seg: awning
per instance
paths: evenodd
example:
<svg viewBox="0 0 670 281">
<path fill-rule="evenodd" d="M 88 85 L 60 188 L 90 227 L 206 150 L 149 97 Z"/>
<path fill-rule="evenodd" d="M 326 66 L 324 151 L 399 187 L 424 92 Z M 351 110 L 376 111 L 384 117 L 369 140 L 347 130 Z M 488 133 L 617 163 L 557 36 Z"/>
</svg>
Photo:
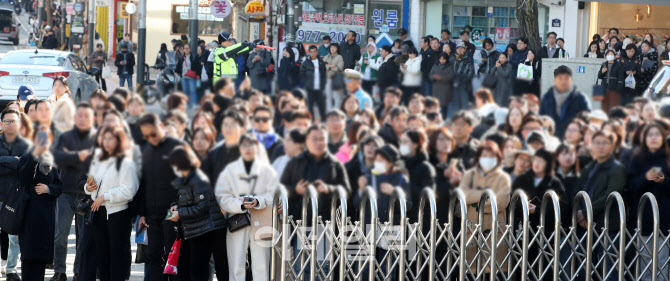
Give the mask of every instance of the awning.
<svg viewBox="0 0 670 281">
<path fill-rule="evenodd" d="M 605 2 L 610 3 L 629 4 L 652 5 L 659 5 L 670 6 L 670 0 L 592 0 L 589 2 Z M 579 0 L 574 0 L 577 1 Z"/>
</svg>

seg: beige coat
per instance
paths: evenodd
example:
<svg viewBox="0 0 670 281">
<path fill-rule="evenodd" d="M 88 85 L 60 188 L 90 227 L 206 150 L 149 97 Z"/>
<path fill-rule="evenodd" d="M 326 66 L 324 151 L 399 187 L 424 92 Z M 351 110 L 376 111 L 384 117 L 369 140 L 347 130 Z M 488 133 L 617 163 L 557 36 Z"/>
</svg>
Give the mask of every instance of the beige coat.
<svg viewBox="0 0 670 281">
<path fill-rule="evenodd" d="M 499 228 L 504 230 L 506 223 L 506 214 L 505 210 L 510 201 L 511 187 L 511 182 L 509 176 L 499 167 L 485 175 L 478 166 L 477 166 L 465 172 L 460 183 L 459 189 L 464 192 L 467 205 L 467 215 L 468 225 L 473 225 L 479 222 L 478 206 L 485 189 L 491 189 L 496 196 L 498 212 L 497 216 Z M 491 230 L 492 216 L 491 211 L 490 202 L 486 203 L 484 221 L 482 227 L 485 230 Z M 473 242 L 467 245 L 466 255 L 466 259 L 468 263 L 472 262 L 477 252 L 477 246 Z M 497 248 L 497 259 L 498 263 L 502 263 L 508 251 L 508 247 L 505 245 Z M 501 238 L 502 232 L 498 230 L 498 242 Z M 472 235 L 471 231 L 468 230 L 468 240 Z M 476 269 L 476 263 L 472 266 L 473 273 Z M 502 269 L 508 268 L 504 263 Z M 486 244 L 490 244 L 489 240 Z M 487 272 L 489 271 L 487 266 Z"/>
<path fill-rule="evenodd" d="M 337 72 L 342 72 L 344 69 L 344 64 L 342 56 L 338 54 L 328 54 L 327 56 L 323 57 L 323 59 L 326 64 L 327 73 L 327 77 L 330 78 Z M 332 64 L 336 66 L 336 68 L 331 68 Z"/>
</svg>

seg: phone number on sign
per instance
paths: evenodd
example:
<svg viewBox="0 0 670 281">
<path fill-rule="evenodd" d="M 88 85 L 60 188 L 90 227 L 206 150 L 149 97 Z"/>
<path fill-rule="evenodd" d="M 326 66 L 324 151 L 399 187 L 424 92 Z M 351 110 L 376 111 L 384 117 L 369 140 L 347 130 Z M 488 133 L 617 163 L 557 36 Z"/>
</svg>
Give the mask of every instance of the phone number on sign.
<svg viewBox="0 0 670 281">
<path fill-rule="evenodd" d="M 333 42 L 343 42 L 348 32 L 341 32 L 333 31 L 329 32 L 327 31 L 309 30 L 305 30 L 301 29 L 297 31 L 297 41 L 309 43 L 321 43 L 322 37 L 328 34 Z M 355 41 L 359 45 L 361 38 L 361 34 L 358 32 Z"/>
</svg>

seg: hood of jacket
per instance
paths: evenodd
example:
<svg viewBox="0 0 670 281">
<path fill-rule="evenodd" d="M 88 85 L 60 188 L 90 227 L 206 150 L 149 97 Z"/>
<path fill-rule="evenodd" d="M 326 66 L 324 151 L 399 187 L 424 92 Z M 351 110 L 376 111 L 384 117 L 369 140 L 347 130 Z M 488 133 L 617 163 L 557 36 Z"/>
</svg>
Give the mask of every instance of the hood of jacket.
<svg viewBox="0 0 670 281">
<path fill-rule="evenodd" d="M 648 50 L 648 51 L 643 54 L 650 54 L 657 51 L 656 50 L 656 49 L 652 47 Z"/>
<path fill-rule="evenodd" d="M 76 109 L 73 103 L 70 99 L 65 99 L 61 98 L 54 106 L 53 117 L 53 122 L 56 127 L 57 128 L 62 131 L 67 131 L 73 128 L 74 124 L 74 116 Z"/>
<path fill-rule="evenodd" d="M 386 58 L 385 57 L 383 61 L 384 63 L 390 60 L 394 60 L 395 56 L 394 54 L 388 54 Z"/>
<path fill-rule="evenodd" d="M 366 46 L 366 52 L 370 58 L 371 58 L 377 54 L 379 53 L 378 49 L 375 43 L 371 42 L 369 42 Z M 373 52 L 371 54 L 368 50 L 368 46 L 373 46 L 374 48 Z"/>
</svg>

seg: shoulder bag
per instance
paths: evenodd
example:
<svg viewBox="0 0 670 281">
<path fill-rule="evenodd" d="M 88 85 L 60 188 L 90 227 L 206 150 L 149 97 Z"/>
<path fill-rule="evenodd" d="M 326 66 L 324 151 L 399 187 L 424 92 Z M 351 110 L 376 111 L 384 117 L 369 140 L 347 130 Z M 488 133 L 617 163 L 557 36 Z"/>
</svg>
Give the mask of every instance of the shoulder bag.
<svg viewBox="0 0 670 281">
<path fill-rule="evenodd" d="M 23 188 L 19 186 L 16 188 L 7 189 L 7 196 L 0 210 L 0 228 L 5 232 L 12 235 L 18 235 L 22 227 L 25 210 L 27 203 L 28 197 Z"/>
<path fill-rule="evenodd" d="M 232 215 L 228 218 L 228 228 L 231 233 L 237 232 L 237 231 L 245 228 L 251 225 L 251 219 L 249 211 L 244 211 L 243 213 Z M 253 183 L 251 193 L 252 195 L 254 191 L 256 184 L 256 177 L 252 177 Z"/>
</svg>

